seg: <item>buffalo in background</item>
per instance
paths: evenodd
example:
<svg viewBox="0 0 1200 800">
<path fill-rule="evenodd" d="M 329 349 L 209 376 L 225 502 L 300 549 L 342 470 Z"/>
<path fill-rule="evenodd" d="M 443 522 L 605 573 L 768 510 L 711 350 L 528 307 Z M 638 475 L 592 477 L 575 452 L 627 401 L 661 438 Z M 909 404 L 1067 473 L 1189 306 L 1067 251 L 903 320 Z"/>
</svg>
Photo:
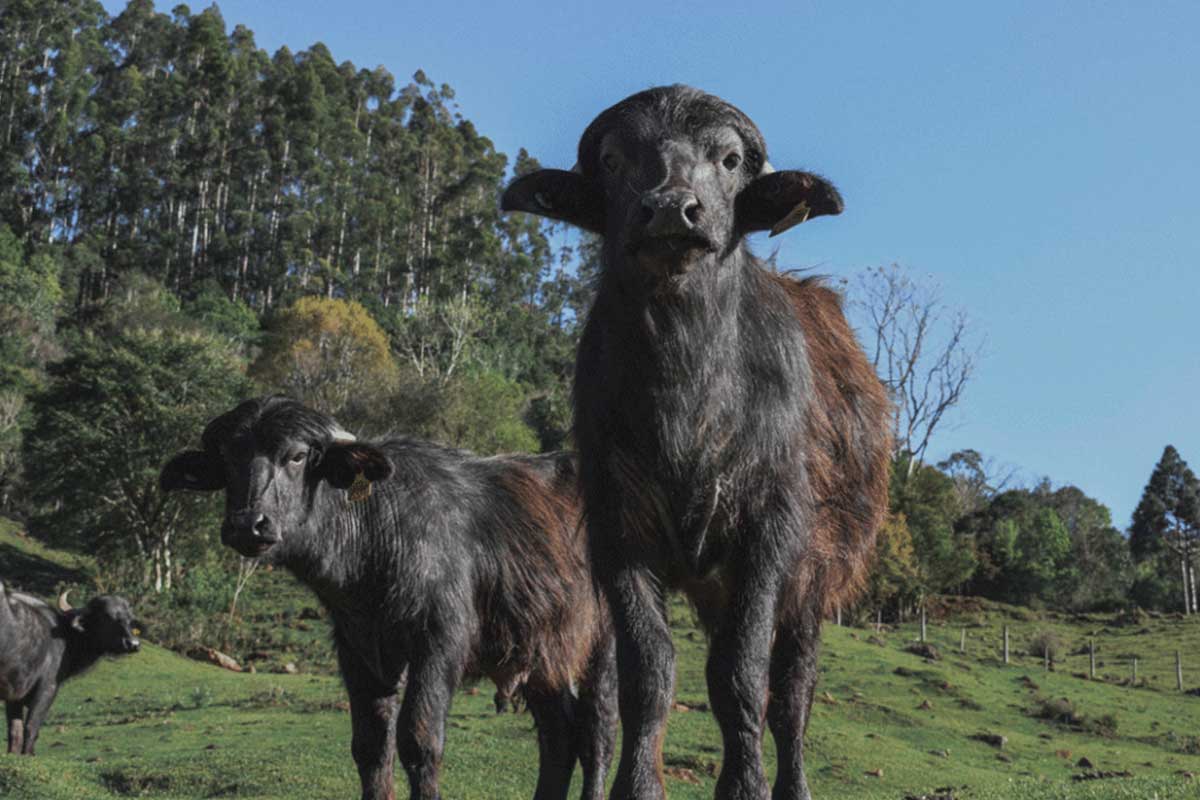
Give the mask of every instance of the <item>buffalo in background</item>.
<svg viewBox="0 0 1200 800">
<path fill-rule="evenodd" d="M 66 591 L 58 597 L 58 611 L 36 597 L 10 590 L 0 581 L 0 697 L 6 704 L 9 753 L 33 755 L 42 724 L 63 682 L 86 671 L 105 655 L 119 655 L 136 652 L 140 647 L 138 625 L 127 601 L 117 596 L 95 596 L 80 610 L 68 605 Z"/>
</svg>

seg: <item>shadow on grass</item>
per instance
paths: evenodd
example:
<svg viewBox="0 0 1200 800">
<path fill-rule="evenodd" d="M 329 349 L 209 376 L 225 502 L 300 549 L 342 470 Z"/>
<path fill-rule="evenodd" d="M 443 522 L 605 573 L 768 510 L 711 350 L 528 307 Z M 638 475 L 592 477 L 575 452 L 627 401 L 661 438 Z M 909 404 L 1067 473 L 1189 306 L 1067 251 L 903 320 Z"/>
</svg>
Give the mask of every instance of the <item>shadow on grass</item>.
<svg viewBox="0 0 1200 800">
<path fill-rule="evenodd" d="M 10 589 L 18 589 L 41 596 L 47 596 L 53 593 L 59 584 L 71 582 L 76 583 L 85 581 L 88 575 L 80 569 L 66 567 L 47 559 L 25 552 L 10 544 L 0 542 L 0 577 Z"/>
</svg>

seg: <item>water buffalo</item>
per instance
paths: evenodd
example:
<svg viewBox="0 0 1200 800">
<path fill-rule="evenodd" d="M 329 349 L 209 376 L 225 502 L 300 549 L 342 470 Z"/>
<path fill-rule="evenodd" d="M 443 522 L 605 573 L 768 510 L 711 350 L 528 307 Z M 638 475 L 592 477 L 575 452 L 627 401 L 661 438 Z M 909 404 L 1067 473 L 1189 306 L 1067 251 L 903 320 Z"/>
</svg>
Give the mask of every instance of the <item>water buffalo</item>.
<svg viewBox="0 0 1200 800">
<path fill-rule="evenodd" d="M 723 736 L 724 758 L 715 797 L 757 800 L 769 796 L 760 750 L 765 721 L 775 739 L 779 761 L 773 800 L 809 798 L 803 767 L 803 738 L 811 708 L 821 619 L 836 604 L 850 602 L 863 585 L 879 524 L 886 509 L 889 454 L 888 398 L 843 316 L 839 296 L 816 279 L 795 280 L 776 273 L 748 250 L 744 236 L 755 230 L 781 232 L 812 217 L 842 212 L 842 200 L 833 185 L 813 173 L 771 169 L 762 135 L 746 114 L 717 97 L 679 85 L 642 91 L 603 111 L 582 133 L 575 170 L 539 170 L 518 179 L 504 193 L 501 206 L 563 220 L 603 236 L 601 275 L 578 349 L 573 413 L 594 570 L 611 604 L 618 639 L 619 703 L 624 744 L 611 798 L 662 798 L 661 743 L 673 691 L 674 654 L 665 612 L 664 591 L 682 589 L 711 637 L 706 671 L 711 705 Z"/>
<path fill-rule="evenodd" d="M 615 656 L 606 608 L 594 590 L 578 505 L 575 460 L 568 454 L 483 458 L 408 437 L 373 443 L 357 441 L 329 417 L 283 397 L 250 400 L 211 421 L 202 434 L 203 449 L 179 454 L 161 470 L 161 488 L 225 492 L 222 541 L 246 556 L 258 556 L 287 568 L 314 591 L 331 615 L 338 661 L 351 701 L 353 756 L 360 774 L 363 798 L 392 798 L 395 753 L 408 773 L 412 798 L 436 799 L 451 694 L 463 679 L 487 676 L 508 696 L 519 686 L 538 727 L 540 762 L 536 799 L 566 798 L 576 759 L 583 763 L 583 798 L 601 798 L 615 738 Z M 401 703 L 398 688 L 407 669 L 407 685 Z"/>
<path fill-rule="evenodd" d="M 69 607 L 66 591 L 58 597 L 58 611 L 36 597 L 8 590 L 0 581 L 0 698 L 6 702 L 9 753 L 32 755 L 45 717 L 63 682 L 89 669 L 103 656 L 132 653 L 140 648 L 138 625 L 127 601 L 117 596 L 96 596 L 82 610 Z"/>
</svg>

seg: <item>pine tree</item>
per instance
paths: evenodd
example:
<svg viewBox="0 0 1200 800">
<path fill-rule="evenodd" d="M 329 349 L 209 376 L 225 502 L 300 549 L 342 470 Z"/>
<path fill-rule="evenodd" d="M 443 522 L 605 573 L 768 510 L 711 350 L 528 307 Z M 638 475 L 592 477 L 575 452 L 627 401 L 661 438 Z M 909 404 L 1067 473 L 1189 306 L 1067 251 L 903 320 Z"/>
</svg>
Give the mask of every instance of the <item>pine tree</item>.
<svg viewBox="0 0 1200 800">
<path fill-rule="evenodd" d="M 1173 446 L 1167 445 L 1153 471 L 1134 512 L 1130 532 L 1130 549 L 1138 563 L 1155 559 L 1164 560 L 1168 553 L 1176 559 L 1182 582 L 1184 611 L 1189 614 L 1198 609 L 1195 587 L 1194 562 L 1200 551 L 1200 482 Z"/>
</svg>

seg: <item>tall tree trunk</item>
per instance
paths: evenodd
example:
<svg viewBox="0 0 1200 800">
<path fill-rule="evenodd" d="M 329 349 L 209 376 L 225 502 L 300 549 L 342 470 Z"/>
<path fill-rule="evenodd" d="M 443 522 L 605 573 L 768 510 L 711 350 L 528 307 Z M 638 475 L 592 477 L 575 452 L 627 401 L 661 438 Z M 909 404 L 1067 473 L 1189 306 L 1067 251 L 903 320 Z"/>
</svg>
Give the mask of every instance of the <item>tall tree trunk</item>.
<svg viewBox="0 0 1200 800">
<path fill-rule="evenodd" d="M 1189 590 L 1189 571 L 1186 559 L 1181 555 L 1180 559 L 1183 585 L 1183 602 L 1185 615 L 1190 614 L 1192 607 L 1192 599 Z"/>
<path fill-rule="evenodd" d="M 1189 555 L 1187 562 L 1187 567 L 1191 605 L 1192 612 L 1198 612 L 1197 602 L 1195 579 L 1195 570 Z"/>
</svg>

